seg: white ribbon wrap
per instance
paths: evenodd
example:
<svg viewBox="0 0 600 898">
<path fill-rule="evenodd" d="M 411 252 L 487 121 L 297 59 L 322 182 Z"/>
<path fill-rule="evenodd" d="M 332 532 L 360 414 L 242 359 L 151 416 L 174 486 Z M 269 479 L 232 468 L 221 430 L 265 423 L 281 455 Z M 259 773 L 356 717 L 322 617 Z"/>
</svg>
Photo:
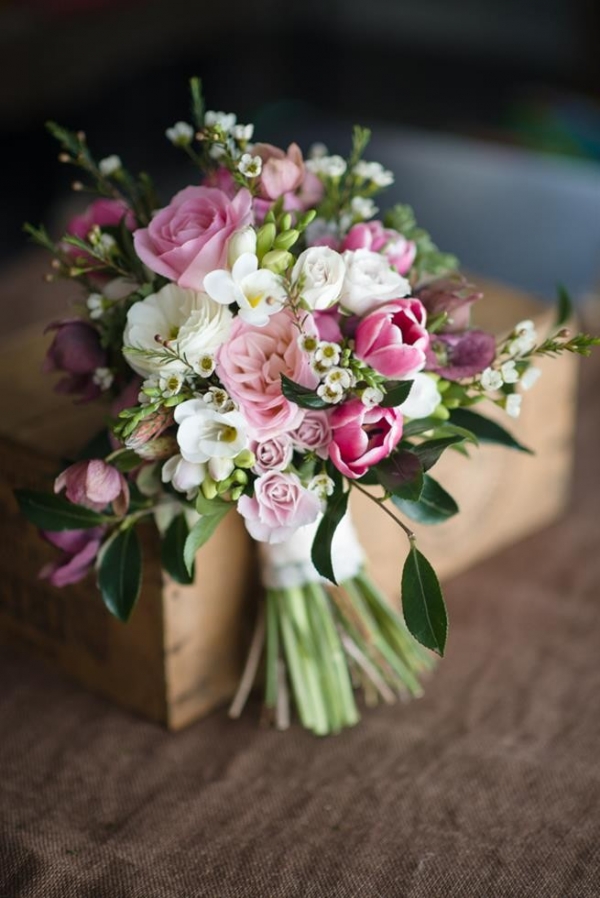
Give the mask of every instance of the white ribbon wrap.
<svg viewBox="0 0 600 898">
<path fill-rule="evenodd" d="M 311 551 L 313 540 L 321 519 L 319 518 L 315 523 L 298 529 L 292 538 L 282 543 L 273 544 L 259 543 L 259 552 L 262 564 L 261 576 L 265 588 L 282 589 L 298 587 L 310 582 L 326 582 L 317 571 L 311 561 Z M 337 527 L 332 542 L 332 562 L 337 581 L 342 582 L 355 576 L 363 566 L 365 556 L 349 514 L 346 514 Z"/>
</svg>

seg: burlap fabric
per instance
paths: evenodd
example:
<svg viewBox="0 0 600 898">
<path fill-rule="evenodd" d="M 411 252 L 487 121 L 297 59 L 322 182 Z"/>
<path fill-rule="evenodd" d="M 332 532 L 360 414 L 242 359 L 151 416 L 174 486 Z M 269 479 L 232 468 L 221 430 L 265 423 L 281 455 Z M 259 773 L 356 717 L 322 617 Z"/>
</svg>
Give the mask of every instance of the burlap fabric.
<svg viewBox="0 0 600 898">
<path fill-rule="evenodd" d="M 235 724 L 220 711 L 175 737 L 134 718 L 9 649 L 0 660 L 0 897 L 5 898 L 386 898 L 586 898 L 600 895 L 600 540 L 598 470 L 600 362 L 584 364 L 573 503 L 564 520 L 447 584 L 452 629 L 448 654 L 423 699 L 410 705 L 366 711 L 361 726 L 336 738 L 319 740 L 295 728 L 284 736 L 256 728 L 257 706 Z"/>
</svg>

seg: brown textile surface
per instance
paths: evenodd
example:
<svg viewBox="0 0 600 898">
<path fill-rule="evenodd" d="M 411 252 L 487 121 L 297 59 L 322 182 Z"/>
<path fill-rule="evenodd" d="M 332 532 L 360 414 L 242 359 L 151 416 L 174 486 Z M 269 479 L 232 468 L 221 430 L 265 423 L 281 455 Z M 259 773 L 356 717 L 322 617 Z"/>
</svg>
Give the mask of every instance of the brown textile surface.
<svg viewBox="0 0 600 898">
<path fill-rule="evenodd" d="M 447 584 L 452 627 L 449 651 L 420 702 L 366 711 L 361 726 L 338 737 L 320 741 L 296 728 L 284 735 L 256 728 L 257 704 L 235 724 L 221 711 L 178 735 L 170 735 L 115 708 L 9 649 L 0 660 L 0 898 L 294 898 L 395 898 L 500 898 L 586 898 L 600 895 L 600 532 L 598 506 L 598 441 L 600 437 L 600 357 L 584 364 L 576 472 L 572 505 L 564 520 Z"/>
</svg>

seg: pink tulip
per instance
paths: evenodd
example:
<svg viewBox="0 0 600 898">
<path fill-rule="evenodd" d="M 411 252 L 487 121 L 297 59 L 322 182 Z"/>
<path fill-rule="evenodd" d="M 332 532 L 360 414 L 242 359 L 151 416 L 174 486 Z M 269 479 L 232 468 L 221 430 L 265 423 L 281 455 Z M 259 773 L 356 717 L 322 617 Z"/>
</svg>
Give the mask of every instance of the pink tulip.
<svg viewBox="0 0 600 898">
<path fill-rule="evenodd" d="M 348 478 L 355 479 L 362 477 L 371 467 L 390 455 L 402 437 L 403 418 L 401 412 L 394 408 L 387 409 L 376 406 L 368 409 L 360 400 L 356 399 L 343 404 L 335 409 L 331 417 L 331 423 L 333 438 L 329 448 L 329 457 L 337 469 Z"/>
<path fill-rule="evenodd" d="M 54 492 L 58 493 L 65 488 L 66 498 L 72 503 L 85 506 L 95 511 L 101 511 L 111 502 L 115 514 L 121 516 L 125 514 L 129 503 L 129 490 L 127 482 L 122 474 L 115 468 L 100 459 L 92 459 L 78 462 L 72 465 L 60 474 L 57 478 L 54 485 Z"/>
<path fill-rule="evenodd" d="M 358 324 L 355 337 L 355 355 L 383 376 L 396 379 L 406 379 L 424 367 L 430 338 L 426 328 L 426 312 L 421 302 L 413 298 L 395 300 L 377 309 L 368 315 Z"/>
<path fill-rule="evenodd" d="M 406 274 L 412 265 L 416 256 L 416 244 L 412 241 L 407 240 L 403 235 L 392 229 L 385 228 L 379 220 L 355 224 L 346 235 L 341 247 L 341 251 L 363 249 L 383 254 L 391 265 L 402 275 Z"/>
</svg>

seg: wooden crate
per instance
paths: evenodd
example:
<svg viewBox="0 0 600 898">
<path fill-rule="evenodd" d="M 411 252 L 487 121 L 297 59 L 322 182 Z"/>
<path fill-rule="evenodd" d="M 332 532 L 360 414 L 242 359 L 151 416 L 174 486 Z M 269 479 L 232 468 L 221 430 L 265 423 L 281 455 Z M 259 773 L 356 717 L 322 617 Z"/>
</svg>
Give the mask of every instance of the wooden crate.
<svg viewBox="0 0 600 898">
<path fill-rule="evenodd" d="M 60 591 L 37 577 L 37 572 L 55 553 L 19 515 L 12 493 L 14 487 L 49 488 L 60 465 L 59 459 L 75 452 L 100 426 L 105 412 L 96 405 L 77 406 L 52 391 L 52 381 L 39 373 L 48 339 L 42 336 L 43 322 L 57 316 L 38 297 L 43 290 L 35 266 L 19 270 L 7 288 L 12 301 L 18 303 L 33 291 L 36 324 L 21 320 L 19 330 L 3 340 L 2 373 L 11 388 L 0 426 L 0 508 L 0 573 L 4 585 L 0 595 L 0 641 L 23 645 L 36 656 L 47 659 L 94 690 L 171 729 L 182 728 L 231 696 L 241 668 L 248 627 L 258 591 L 254 553 L 240 518 L 230 513 L 198 556 L 196 584 L 188 587 L 179 586 L 160 570 L 156 537 L 150 529 L 144 535 L 145 568 L 142 594 L 130 622 L 124 626 L 105 611 L 92 578 Z M 458 500 L 463 513 L 444 525 L 418 528 L 419 544 L 443 578 L 454 574 L 486 555 L 551 521 L 560 513 L 566 499 L 571 469 L 576 364 L 571 357 L 541 365 L 545 372 L 531 396 L 526 396 L 521 419 L 507 422 L 518 437 L 538 452 L 535 458 L 488 445 L 472 453 L 471 461 L 449 452 L 436 467 L 436 476 Z M 358 528 L 375 576 L 391 598 L 397 601 L 404 542 L 396 526 L 366 499 L 357 495 L 353 505 Z M 549 313 L 529 298 L 497 285 L 486 285 L 487 297 L 478 310 L 481 324 L 500 332 L 524 317 L 534 317 L 543 328 L 550 319 Z M 58 315 L 64 312 L 64 300 L 55 287 L 48 293 Z"/>
</svg>

